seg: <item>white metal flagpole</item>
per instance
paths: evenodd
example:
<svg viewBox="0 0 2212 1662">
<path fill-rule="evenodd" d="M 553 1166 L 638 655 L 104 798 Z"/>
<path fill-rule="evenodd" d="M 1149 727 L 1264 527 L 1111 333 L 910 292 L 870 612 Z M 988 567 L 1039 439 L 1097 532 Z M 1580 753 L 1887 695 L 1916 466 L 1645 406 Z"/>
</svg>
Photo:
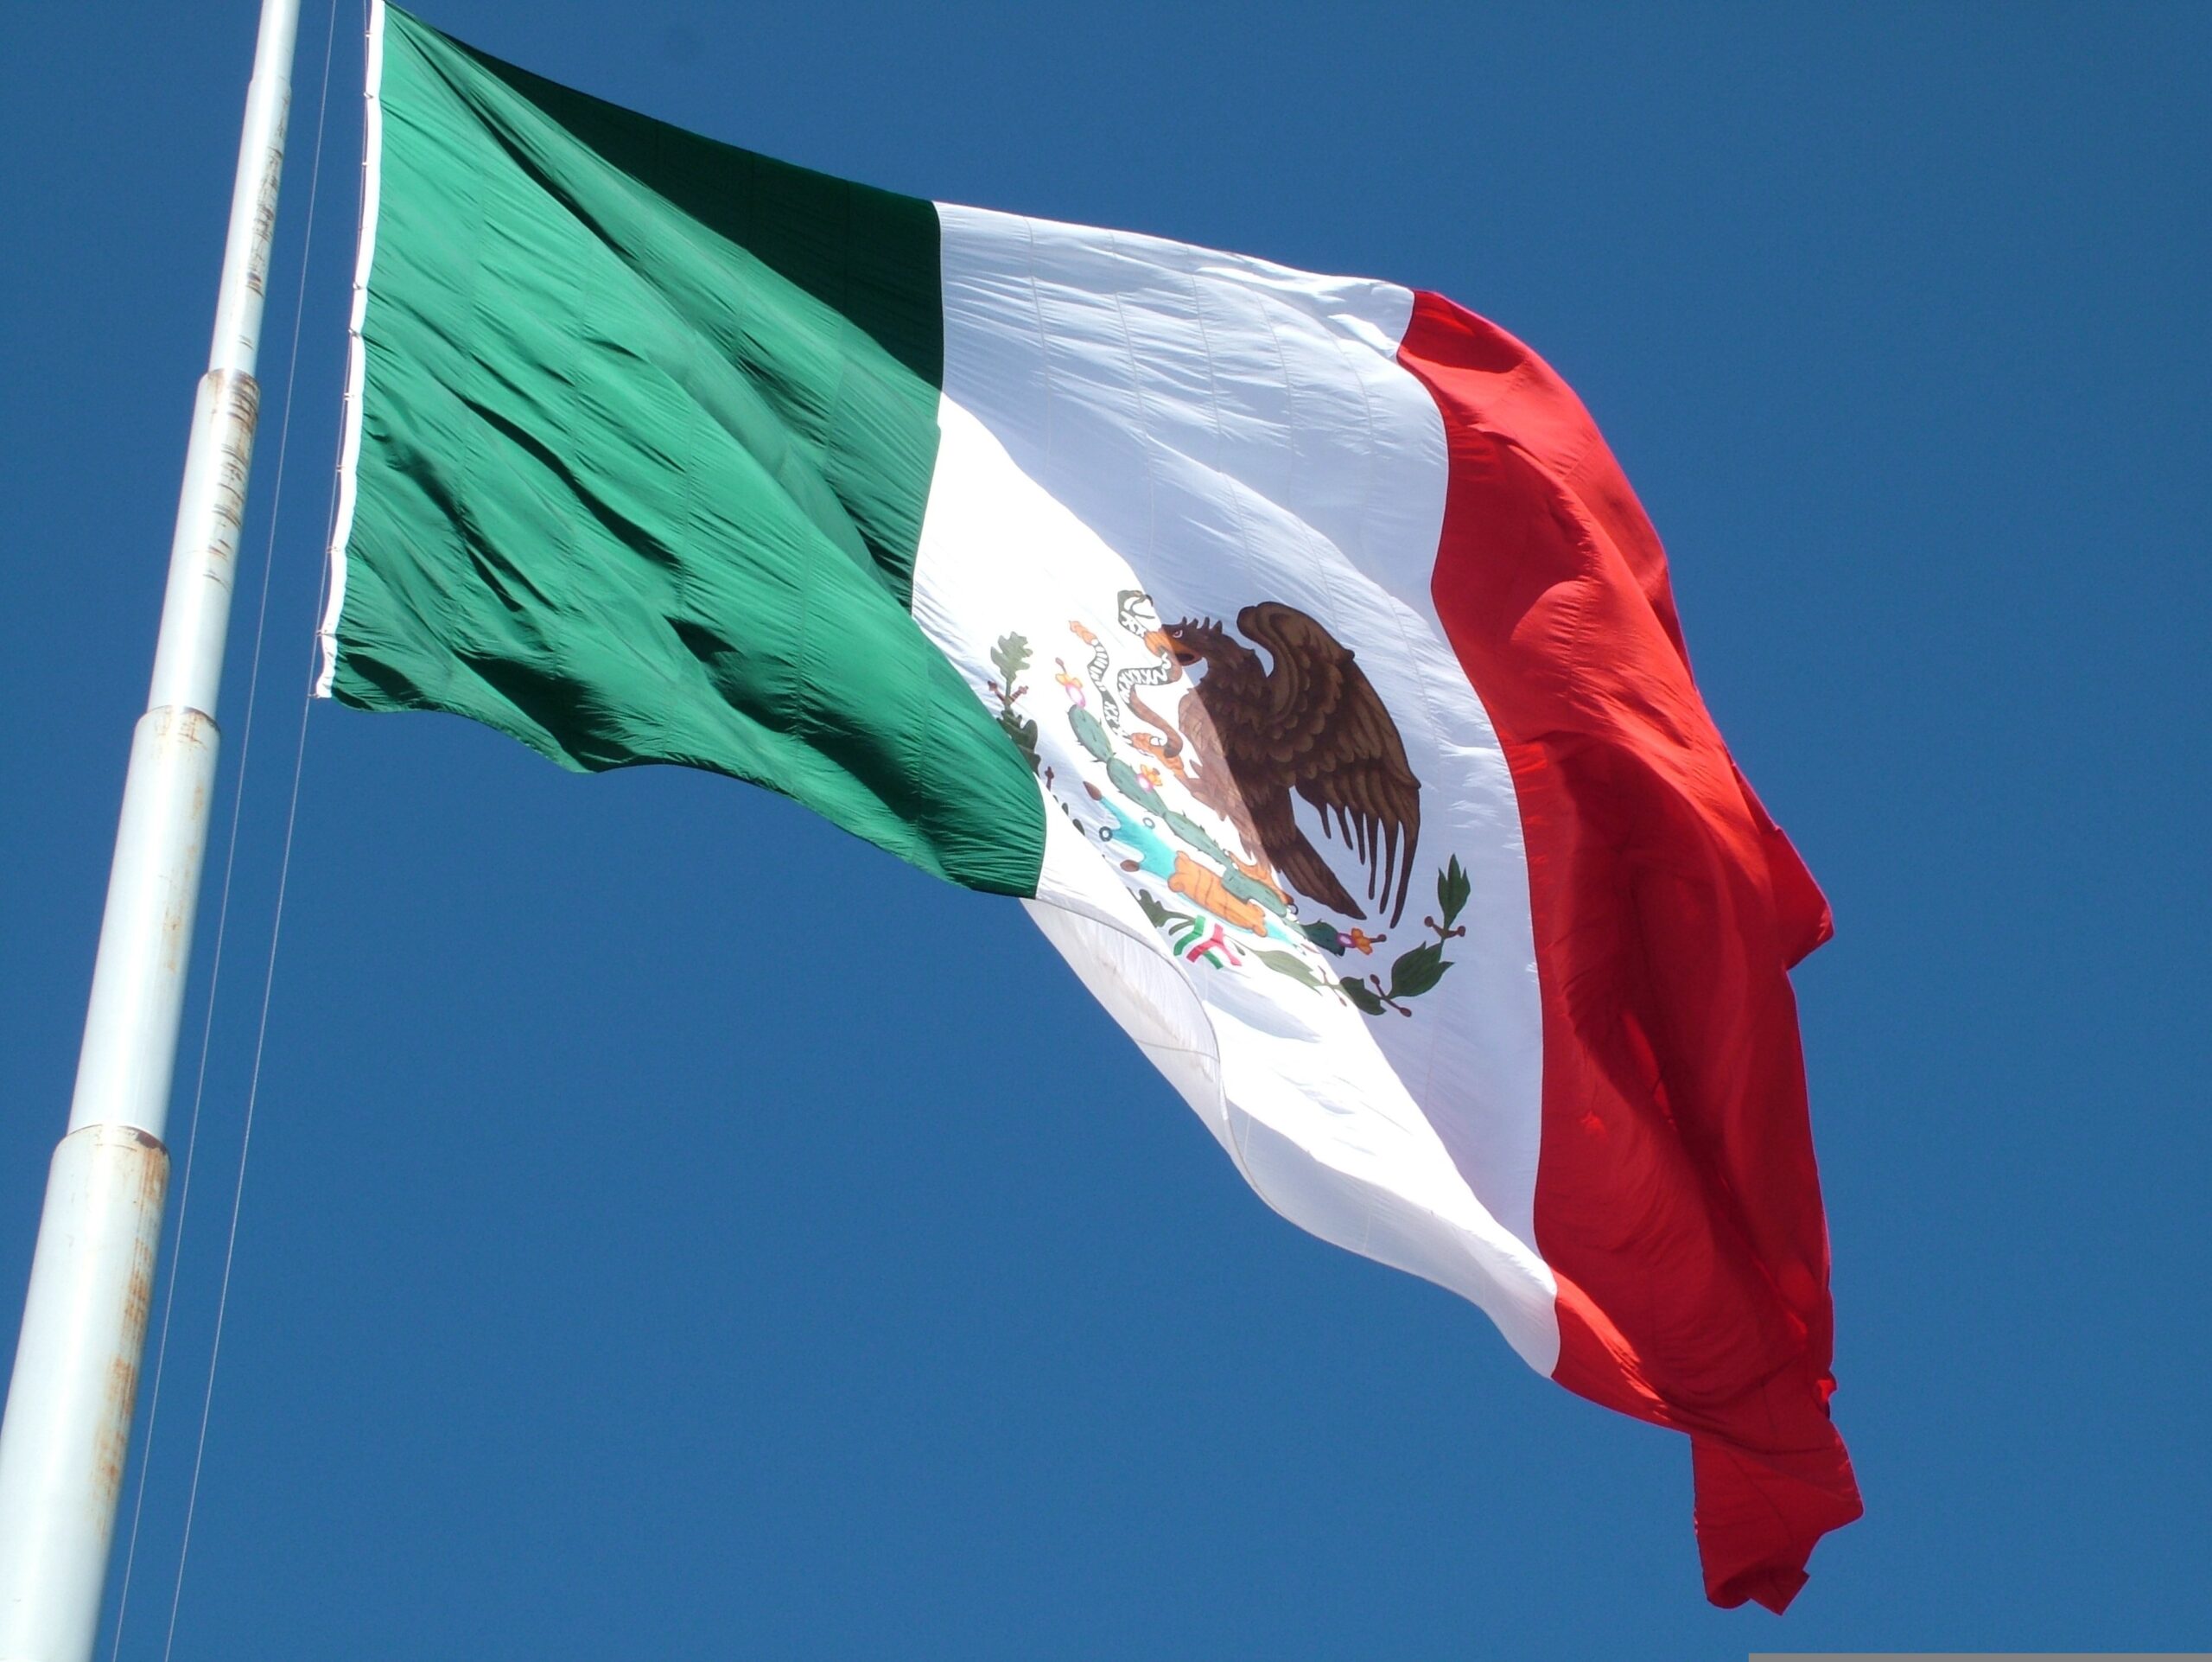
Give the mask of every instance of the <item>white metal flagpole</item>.
<svg viewBox="0 0 2212 1662">
<path fill-rule="evenodd" d="M 216 767 L 216 705 L 259 398 L 255 375 L 289 99 L 299 0 L 264 0 L 230 213 L 208 370 L 200 382 L 181 494 L 148 707 L 135 729 L 67 1133 L 53 1157 L 0 1441 L 0 1662 L 87 1662 L 94 1646 L 147 1326 L 168 1168 L 164 1132 Z"/>
</svg>

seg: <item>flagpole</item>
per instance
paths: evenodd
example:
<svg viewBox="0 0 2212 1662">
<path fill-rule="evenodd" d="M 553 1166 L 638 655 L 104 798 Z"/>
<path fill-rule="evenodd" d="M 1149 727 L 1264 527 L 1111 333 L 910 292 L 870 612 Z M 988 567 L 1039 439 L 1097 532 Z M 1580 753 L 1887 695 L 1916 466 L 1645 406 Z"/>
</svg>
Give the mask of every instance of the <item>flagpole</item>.
<svg viewBox="0 0 2212 1662">
<path fill-rule="evenodd" d="M 69 1122 L 52 1162 L 0 1440 L 0 1662 L 87 1662 L 95 1642 L 154 1282 L 168 1168 L 164 1134 L 217 760 L 216 706 L 259 398 L 255 375 L 289 106 L 299 0 L 264 0 L 247 96 L 207 371 L 199 382 L 147 708 L 134 733 Z"/>
</svg>

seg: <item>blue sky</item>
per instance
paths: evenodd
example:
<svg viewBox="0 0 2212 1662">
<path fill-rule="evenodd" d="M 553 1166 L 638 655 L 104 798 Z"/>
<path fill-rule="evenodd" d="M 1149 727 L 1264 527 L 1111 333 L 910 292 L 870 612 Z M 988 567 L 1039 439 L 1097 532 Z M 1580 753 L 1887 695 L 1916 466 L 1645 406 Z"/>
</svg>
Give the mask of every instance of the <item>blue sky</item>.
<svg viewBox="0 0 2212 1662">
<path fill-rule="evenodd" d="M 2212 1633 L 2212 1444 L 2203 1415 L 2211 20 L 2186 7 L 811 6 L 727 10 L 696 0 L 423 0 L 452 32 L 580 86 L 718 137 L 916 194 L 1128 226 L 1443 290 L 1535 343 L 1575 384 L 1612 440 L 1669 549 L 1707 700 L 1747 771 L 1821 877 L 1840 934 L 1797 975 L 1834 1247 L 1840 1391 L 1869 1515 L 1817 1555 L 1787 1618 L 1707 1608 L 1699 1595 L 1686 1449 L 1527 1372 L 1478 1315 L 1434 1289 L 1324 1246 L 1275 1219 L 1017 911 L 938 885 L 787 806 L 727 781 L 671 770 L 582 780 L 446 717 L 314 711 L 220 1372 L 175 1655 L 1737 1656 L 1750 1649 L 2162 1648 Z M 194 379 L 203 361 L 253 17 L 251 5 L 15 9 L 0 22 L 0 694 L 16 716 L 0 804 L 0 1323 L 13 1329 L 47 1160 L 62 1128 L 130 725 L 142 703 Z M 122 1654 L 160 1654 L 241 1133 L 334 441 L 358 157 L 359 12 L 342 0 L 258 710 L 171 1341 Z M 223 719 L 234 778 L 296 299 L 326 12 L 305 22 L 264 379 L 270 387 Z"/>
</svg>

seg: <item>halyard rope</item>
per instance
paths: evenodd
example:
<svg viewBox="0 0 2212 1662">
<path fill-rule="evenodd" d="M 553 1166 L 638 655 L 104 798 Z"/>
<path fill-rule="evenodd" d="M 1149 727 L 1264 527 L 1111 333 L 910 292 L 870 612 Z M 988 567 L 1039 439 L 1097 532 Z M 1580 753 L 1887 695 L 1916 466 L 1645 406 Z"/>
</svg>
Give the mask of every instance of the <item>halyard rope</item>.
<svg viewBox="0 0 2212 1662">
<path fill-rule="evenodd" d="M 150 1397 L 111 1650 L 111 1662 L 120 1653 L 158 1416 L 167 1351 L 189 1209 L 194 1153 L 204 1096 L 255 718 L 309 268 L 315 225 L 338 0 L 331 0 L 310 173 L 308 217 L 299 263 L 282 417 L 238 768 L 233 791 L 209 982 L 185 1149 L 176 1232 L 166 1283 Z M 174 1644 L 176 1620 L 204 1453 L 245 1180 L 303 760 L 307 711 L 303 704 L 254 1055 L 209 1361 L 163 1655 L 167 1659 Z"/>
<path fill-rule="evenodd" d="M 207 1375 L 163 1654 L 168 1662 L 173 1649 L 219 1362 L 263 1063 L 294 840 L 312 696 L 312 678 L 303 681 L 287 811 L 241 1137 Z M 303 241 L 283 422 L 280 435 L 278 479 L 274 491 L 281 493 L 283 459 L 293 403 L 291 392 L 316 212 L 338 0 L 331 0 L 327 14 L 306 232 Z M 257 679 L 270 572 L 264 564 L 261 614 L 257 625 L 254 676 Z M 336 512 L 336 471 L 334 466 L 324 541 L 326 547 Z M 270 538 L 274 541 L 276 495 L 273 491 Z M 310 630 L 310 672 L 317 641 Z M 321 616 L 319 595 L 315 615 Z"/>
</svg>

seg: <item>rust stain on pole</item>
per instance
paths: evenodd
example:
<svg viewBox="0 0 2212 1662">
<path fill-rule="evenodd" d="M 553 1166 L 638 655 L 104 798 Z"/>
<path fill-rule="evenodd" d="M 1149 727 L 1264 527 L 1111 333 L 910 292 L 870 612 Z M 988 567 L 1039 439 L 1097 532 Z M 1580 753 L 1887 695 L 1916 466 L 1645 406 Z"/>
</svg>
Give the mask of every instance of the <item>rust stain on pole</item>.
<svg viewBox="0 0 2212 1662">
<path fill-rule="evenodd" d="M 127 1469 L 130 1431 L 141 1378 L 143 1340 L 150 1321 L 162 1213 L 169 1168 L 168 1153 L 160 1140 L 137 1128 L 111 1127 L 95 1133 L 99 1146 L 94 1156 L 108 1175 L 94 1180 L 101 1188 L 111 1183 L 121 1191 L 133 1223 L 113 1347 L 99 1375 L 100 1395 L 93 1422 L 87 1498 L 98 1515 L 111 1516 Z"/>
</svg>

